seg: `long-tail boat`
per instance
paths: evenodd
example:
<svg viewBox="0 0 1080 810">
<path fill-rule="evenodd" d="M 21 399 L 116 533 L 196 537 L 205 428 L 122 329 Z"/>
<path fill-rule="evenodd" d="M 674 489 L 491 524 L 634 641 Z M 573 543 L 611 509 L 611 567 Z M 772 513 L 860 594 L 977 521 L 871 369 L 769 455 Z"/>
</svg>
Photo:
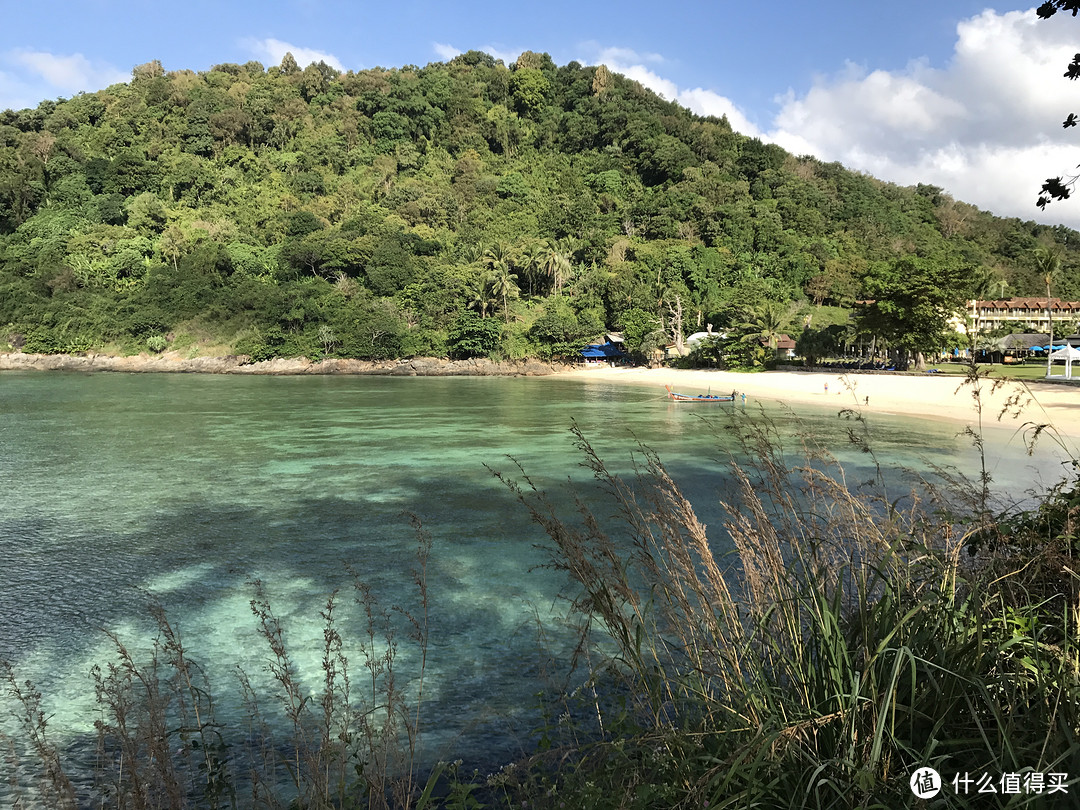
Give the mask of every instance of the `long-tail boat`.
<svg viewBox="0 0 1080 810">
<path fill-rule="evenodd" d="M 670 385 L 665 386 L 668 393 L 668 398 L 673 401 L 684 402 L 733 402 L 735 398 L 735 391 L 730 395 L 712 395 L 711 393 L 694 395 L 684 394 L 673 391 Z"/>
</svg>

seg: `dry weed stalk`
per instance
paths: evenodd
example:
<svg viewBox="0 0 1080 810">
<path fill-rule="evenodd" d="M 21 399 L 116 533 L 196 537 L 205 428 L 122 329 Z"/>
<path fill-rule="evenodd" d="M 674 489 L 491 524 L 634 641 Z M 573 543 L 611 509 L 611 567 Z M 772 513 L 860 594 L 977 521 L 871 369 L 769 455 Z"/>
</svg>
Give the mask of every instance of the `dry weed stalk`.
<svg viewBox="0 0 1080 810">
<path fill-rule="evenodd" d="M 642 447 L 631 484 L 610 472 L 577 428 L 572 431 L 586 467 L 613 501 L 620 523 L 613 530 L 579 499 L 576 522 L 565 521 L 522 470 L 516 481 L 496 472 L 556 544 L 551 565 L 566 571 L 580 592 L 571 605 L 585 628 L 602 627 L 614 644 L 609 660 L 624 685 L 619 693 L 634 701 L 642 736 L 663 747 L 676 727 L 684 741 L 718 735 L 741 740 L 738 757 L 760 764 L 790 758 L 818 761 L 871 785 L 886 780 L 899 768 L 897 727 L 905 722 L 918 740 L 930 735 L 912 704 L 946 688 L 936 683 L 933 645 L 935 632 L 981 661 L 977 649 L 966 645 L 964 628 L 949 626 L 949 611 L 965 594 L 959 589 L 961 549 L 967 537 L 947 514 L 936 512 L 934 493 L 890 499 L 879 473 L 877 484 L 852 489 L 835 457 L 803 436 L 799 464 L 791 463 L 771 422 L 752 420 L 731 424 L 741 452 L 731 462 L 730 492 L 723 502 L 725 538 L 710 538 L 694 510 L 654 453 Z M 704 783 L 735 778 L 736 759 L 710 770 Z M 713 549 L 728 542 L 732 555 L 722 562 Z"/>
<path fill-rule="evenodd" d="M 0 678 L 16 704 L 21 738 L 4 741 L 11 766 L 11 792 L 18 807 L 70 808 L 97 805 L 129 810 L 180 810 L 187 807 L 330 808 L 410 808 L 430 799 L 436 775 L 425 785 L 418 781 L 421 711 L 427 656 L 429 618 L 427 563 L 433 543 L 417 517 L 410 517 L 417 539 L 413 577 L 419 606 L 383 608 L 373 590 L 350 568 L 366 634 L 357 645 L 368 676 L 368 688 L 358 693 L 349 669 L 349 643 L 338 628 L 358 617 L 340 615 L 343 605 L 336 590 L 319 613 L 323 623 L 321 681 L 313 691 L 304 684 L 286 640 L 286 627 L 273 609 L 267 588 L 255 581 L 251 609 L 269 654 L 266 665 L 275 688 L 263 695 L 242 670 L 237 671 L 247 722 L 240 745 L 217 720 L 208 678 L 184 647 L 179 630 L 171 624 L 161 606 L 153 602 L 148 608 L 157 630 L 146 656 L 138 656 L 115 632 L 103 631 L 112 643 L 114 659 L 91 669 L 98 709 L 96 763 L 80 765 L 91 772 L 79 796 L 61 765 L 61 756 L 46 735 L 47 720 L 40 693 L 29 683 L 20 683 L 7 663 L 0 664 Z M 397 627 L 403 623 L 419 657 L 414 690 L 407 692 L 398 685 L 396 666 L 398 652 Z M 39 774 L 30 774 L 29 762 L 37 762 Z"/>
<path fill-rule="evenodd" d="M 0 678 L 10 696 L 15 700 L 18 710 L 16 717 L 22 735 L 21 742 L 28 744 L 30 756 L 16 748 L 16 740 L 0 738 L 0 742 L 6 743 L 5 757 L 9 763 L 8 772 L 12 789 L 16 798 L 16 806 L 21 806 L 23 801 L 20 794 L 26 789 L 32 789 L 45 805 L 63 810 L 76 807 L 75 788 L 62 767 L 59 753 L 46 734 L 48 724 L 42 705 L 42 695 L 29 680 L 19 683 L 12 668 L 8 662 L 0 660 Z M 35 759 L 41 766 L 34 786 L 20 784 L 19 771 Z"/>
<path fill-rule="evenodd" d="M 263 706 L 245 673 L 240 676 L 260 770 L 252 775 L 253 798 L 269 806 L 280 806 L 275 778 L 278 762 L 285 768 L 295 796 L 293 802 L 309 809 L 359 805 L 362 800 L 373 810 L 390 807 L 411 808 L 417 801 L 420 788 L 416 772 L 419 760 L 421 707 L 427 660 L 429 610 L 426 569 L 433 542 L 417 517 L 409 516 L 417 541 L 413 578 L 419 605 L 415 610 L 396 605 L 386 610 L 370 585 L 350 566 L 355 605 L 360 608 L 363 637 L 357 646 L 366 675 L 364 690 L 358 690 L 350 669 L 347 642 L 339 630 L 341 603 L 338 592 L 331 593 L 319 615 L 323 620 L 321 695 L 309 694 L 303 686 L 288 651 L 283 624 L 273 611 L 265 588 L 258 582 L 251 606 L 270 653 L 268 668 L 278 686 L 277 703 L 292 731 L 288 757 L 278 757 Z M 415 693 L 409 695 L 398 686 L 397 671 L 398 644 L 396 615 L 408 626 L 408 639 L 415 643 L 419 659 Z"/>
<path fill-rule="evenodd" d="M 91 668 L 100 718 L 95 721 L 98 739 L 97 793 L 120 807 L 143 808 L 184 808 L 197 796 L 208 807 L 236 806 L 230 763 L 221 756 L 226 746 L 215 717 L 209 684 L 200 667 L 188 657 L 178 630 L 171 625 L 161 605 L 151 602 L 148 609 L 157 629 L 146 664 L 140 664 L 124 642 L 113 632 L 104 631 L 114 647 L 116 661 Z"/>
</svg>

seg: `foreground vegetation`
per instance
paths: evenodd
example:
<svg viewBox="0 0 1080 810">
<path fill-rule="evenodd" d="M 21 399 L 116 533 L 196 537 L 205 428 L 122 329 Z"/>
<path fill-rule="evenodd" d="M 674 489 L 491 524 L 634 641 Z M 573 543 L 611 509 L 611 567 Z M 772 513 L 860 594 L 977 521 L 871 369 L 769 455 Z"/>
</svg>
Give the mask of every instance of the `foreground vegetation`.
<svg viewBox="0 0 1080 810">
<path fill-rule="evenodd" d="M 301 67 L 288 55 L 279 66 L 220 64 L 206 71 L 166 70 L 156 61 L 135 68 L 129 83 L 0 115 L 0 347 L 47 353 L 91 350 L 245 354 L 257 360 L 278 356 L 385 358 L 417 355 L 510 358 L 572 354 L 609 328 L 624 331 L 630 351 L 644 353 L 711 325 L 741 341 L 728 361 L 754 364 L 753 348 L 807 328 L 809 356 L 828 356 L 839 343 L 909 354 L 952 345 L 944 320 L 966 297 L 1045 294 L 1037 250 L 1057 256 L 1056 296 L 1080 299 L 1079 238 L 1073 231 L 994 217 L 927 185 L 903 188 L 739 135 L 723 118 L 699 117 L 601 66 L 555 65 L 546 54 L 525 52 L 512 66 L 473 51 L 444 63 L 341 73 L 322 63 Z M 856 317 L 857 299 L 874 299 Z"/>
<path fill-rule="evenodd" d="M 641 447 L 633 480 L 613 476 L 577 429 L 574 439 L 599 488 L 572 514 L 562 514 L 520 469 L 497 473 L 551 540 L 551 563 L 568 575 L 568 618 L 577 626 L 579 642 L 563 691 L 543 691 L 544 718 L 533 754 L 485 777 L 458 763 L 422 770 L 416 757 L 422 729 L 429 614 L 426 562 L 431 542 L 418 521 L 414 598 L 388 610 L 358 575 L 351 594 L 329 594 L 324 610 L 323 682 L 309 692 L 301 685 L 273 607 L 260 584 L 253 587 L 252 617 L 264 642 L 272 686 L 261 692 L 242 674 L 246 727 L 226 729 L 215 716 L 213 691 L 164 613 L 152 610 L 157 628 L 149 660 L 137 660 L 125 639 L 114 637 L 115 658 L 92 673 L 99 707 L 95 753 L 88 759 L 54 746 L 40 693 L 5 666 L 6 692 L 22 733 L 2 745 L 15 806 L 157 808 L 208 807 L 640 807 L 890 808 L 917 804 L 908 783 L 915 769 L 933 767 L 943 776 L 949 806 L 988 807 L 975 782 L 959 794 L 952 777 L 989 778 L 1000 792 L 1013 776 L 1018 790 L 994 796 L 997 805 L 1052 807 L 1075 805 L 1080 786 L 1080 646 L 1077 518 L 1080 496 L 1074 476 L 1024 510 L 997 510 L 987 476 L 898 491 L 880 472 L 857 483 L 809 436 L 796 437 L 794 453 L 767 420 L 742 417 L 719 427 L 738 438 L 724 502 L 731 553 L 722 556 L 658 457 Z M 856 412 L 848 412 L 851 439 L 873 464 L 873 444 Z M 413 645 L 416 671 L 400 672 L 398 644 Z M 973 368 L 967 382 L 978 396 L 989 382 Z M 342 637 L 345 625 L 365 628 L 360 639 Z M 1031 426 L 1031 437 L 1053 438 L 1048 426 Z"/>
<path fill-rule="evenodd" d="M 1075 766 L 1080 749 L 1080 649 L 1077 645 L 1076 489 L 1051 492 L 1036 509 L 1006 516 L 989 511 L 986 488 L 954 486 L 898 498 L 880 478 L 857 487 L 823 449 L 804 443 L 793 460 L 767 424 L 736 425 L 748 463 L 736 462 L 725 528 L 735 546 L 734 561 L 718 560 L 695 513 L 656 457 L 646 452 L 634 483 L 611 476 L 580 435 L 578 447 L 618 509 L 619 528 L 586 509 L 573 524 L 554 515 L 542 492 L 510 482 L 557 548 L 553 560 L 581 590 L 573 606 L 582 620 L 584 646 L 592 629 L 609 642 L 590 649 L 590 687 L 579 694 L 560 745 L 528 762 L 517 783 L 532 799 L 561 796 L 568 806 L 650 807 L 889 808 L 916 804 L 908 778 L 928 764 L 942 775 L 949 806 L 984 806 L 988 797 L 952 787 L 953 776 L 991 777 L 1001 794 L 1004 774 L 1058 773 L 1073 795 L 1018 792 L 994 797 L 997 806 L 1074 806 L 1078 782 Z M 595 738 L 582 745 L 580 725 L 593 727 Z M 852 441 L 865 441 L 856 427 Z"/>
</svg>

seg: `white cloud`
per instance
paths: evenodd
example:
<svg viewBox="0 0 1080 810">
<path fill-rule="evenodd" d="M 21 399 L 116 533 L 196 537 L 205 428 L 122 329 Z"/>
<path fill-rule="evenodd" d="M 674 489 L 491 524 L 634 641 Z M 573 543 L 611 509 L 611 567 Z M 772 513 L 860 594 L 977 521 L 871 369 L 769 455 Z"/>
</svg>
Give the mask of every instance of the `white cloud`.
<svg viewBox="0 0 1080 810">
<path fill-rule="evenodd" d="M 1033 205 L 1043 179 L 1069 172 L 1080 160 L 1080 137 L 1059 125 L 1070 111 L 1078 110 L 1076 86 L 1061 76 L 1078 45 L 1068 26 L 1038 20 L 1032 11 L 1000 13 L 989 10 L 959 23 L 952 61 L 937 70 L 918 60 L 900 71 L 869 71 L 850 65 L 834 76 L 819 77 L 804 96 L 787 93 L 767 138 L 798 154 L 809 154 L 903 184 L 922 182 L 943 186 L 953 196 L 1000 214 L 1080 226 L 1080 208 L 1074 202 L 1056 203 L 1042 213 Z"/>
<path fill-rule="evenodd" d="M 601 63 L 608 64 L 614 63 L 623 64 L 631 64 L 645 62 L 660 64 L 666 61 L 662 55 L 654 53 L 641 54 L 631 49 L 615 47 L 605 47 L 601 48 L 595 43 L 588 43 L 589 48 L 599 49 L 598 57 Z"/>
<path fill-rule="evenodd" d="M 510 49 L 497 45 L 476 46 L 475 50 L 489 55 L 507 65 L 514 64 L 525 49 Z M 448 61 L 464 52 L 452 45 L 435 42 L 432 48 L 442 61 Z"/>
<path fill-rule="evenodd" d="M 451 45 L 435 42 L 437 43 L 433 43 L 433 49 L 442 61 L 449 61 L 463 52 Z"/>
<path fill-rule="evenodd" d="M 503 46 L 491 45 L 486 45 L 476 49 L 487 54 L 509 66 L 517 61 L 524 49 L 507 49 Z"/>
<path fill-rule="evenodd" d="M 31 74 L 41 79 L 64 94 L 72 94 L 82 91 L 96 90 L 109 85 L 124 82 L 130 79 L 130 73 L 119 70 L 111 65 L 101 62 L 92 62 L 81 54 L 59 55 L 26 49 L 17 49 L 7 53 L 7 61 L 23 68 Z"/>
<path fill-rule="evenodd" d="M 715 91 L 698 87 L 691 89 L 679 88 L 676 83 L 663 77 L 644 63 L 661 64 L 666 60 L 659 54 L 640 54 L 630 49 L 613 47 L 600 48 L 593 43 L 586 43 L 585 47 L 595 51 L 595 55 L 580 61 L 591 64 L 604 64 L 611 70 L 638 82 L 667 100 L 677 102 L 698 114 L 717 117 L 726 116 L 734 131 L 753 137 L 760 136 L 760 131 L 731 100 Z"/>
<path fill-rule="evenodd" d="M 279 65 L 286 53 L 291 53 L 299 66 L 303 68 L 313 63 L 321 61 L 340 71 L 344 71 L 345 67 L 335 56 L 329 53 L 299 46 L 273 38 L 249 39 L 243 41 L 242 45 L 261 60 L 270 65 Z"/>
<path fill-rule="evenodd" d="M 0 110 L 12 109 L 17 110 L 35 106 L 48 96 L 48 91 L 41 87 L 41 93 L 14 74 L 0 71 Z"/>
<path fill-rule="evenodd" d="M 603 63 L 610 69 L 644 85 L 668 101 L 676 100 L 679 92 L 677 85 L 672 81 L 664 78 L 642 64 L 624 64 L 611 60 Z"/>
<path fill-rule="evenodd" d="M 759 137 L 761 133 L 758 129 L 731 100 L 711 90 L 698 88 L 683 90 L 679 90 L 676 96 L 678 102 L 689 109 L 701 115 L 720 117 L 726 116 L 733 130 L 751 137 Z"/>
<path fill-rule="evenodd" d="M 1080 92 L 1061 75 L 1080 45 L 1073 28 L 1055 21 L 1039 21 L 1031 10 L 1001 13 L 989 9 L 957 24 L 955 50 L 948 64 L 936 69 L 920 59 L 897 71 L 872 70 L 849 63 L 833 75 L 817 77 L 810 90 L 800 96 L 791 91 L 776 99 L 781 109 L 770 126 L 759 127 L 732 100 L 713 89 L 681 87 L 663 75 L 664 57 L 590 43 L 580 46 L 592 55 L 583 63 L 601 63 L 701 115 L 726 116 L 736 131 L 777 143 L 797 155 L 808 154 L 905 185 L 922 182 L 941 186 L 955 197 L 1002 215 L 1080 227 L 1080 199 L 1052 204 L 1042 213 L 1033 205 L 1045 178 L 1080 172 L 1080 128 L 1065 130 L 1059 125 L 1069 112 L 1080 112 Z"/>
<path fill-rule="evenodd" d="M 60 55 L 24 48 L 6 51 L 0 58 L 12 70 L 0 72 L 0 109 L 35 107 L 44 99 L 73 95 L 77 93 L 95 91 L 104 87 L 129 80 L 131 75 L 105 62 L 92 61 L 81 54 Z"/>
</svg>

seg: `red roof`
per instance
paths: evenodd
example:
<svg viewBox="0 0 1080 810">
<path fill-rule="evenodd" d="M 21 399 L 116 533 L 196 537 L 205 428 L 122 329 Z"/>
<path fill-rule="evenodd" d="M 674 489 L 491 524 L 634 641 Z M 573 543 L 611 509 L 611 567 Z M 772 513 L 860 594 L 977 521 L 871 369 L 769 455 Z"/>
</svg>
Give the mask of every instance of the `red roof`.
<svg viewBox="0 0 1080 810">
<path fill-rule="evenodd" d="M 795 340 L 786 334 L 781 334 L 777 336 L 777 350 L 794 350 L 796 345 Z M 762 346 L 767 346 L 769 342 L 767 338 L 763 337 L 759 340 Z"/>
<path fill-rule="evenodd" d="M 1045 312 L 1047 308 L 1047 298 L 1024 297 L 992 300 L 980 300 L 975 302 L 976 308 L 980 310 L 998 310 L 1002 311 L 1014 309 L 1020 309 L 1041 312 Z M 1080 310 L 1080 302 L 1063 301 L 1057 298 L 1050 298 L 1052 310 L 1065 310 L 1069 311 Z"/>
</svg>

